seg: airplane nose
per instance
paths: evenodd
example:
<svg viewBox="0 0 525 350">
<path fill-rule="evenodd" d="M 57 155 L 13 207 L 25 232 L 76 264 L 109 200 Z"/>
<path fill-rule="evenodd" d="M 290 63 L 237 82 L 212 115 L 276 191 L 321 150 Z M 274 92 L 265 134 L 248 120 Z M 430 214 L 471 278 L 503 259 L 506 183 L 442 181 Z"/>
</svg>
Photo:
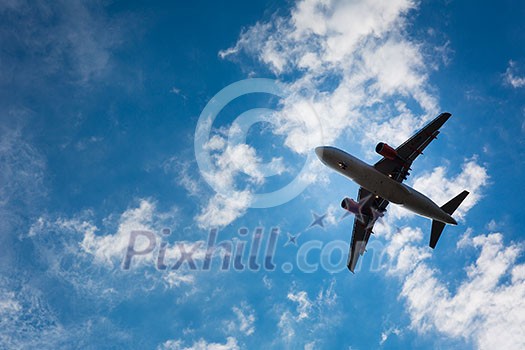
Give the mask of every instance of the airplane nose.
<svg viewBox="0 0 525 350">
<path fill-rule="evenodd" d="M 319 159 L 323 159 L 323 155 L 324 153 L 325 147 L 321 146 L 315 148 L 315 152 Z"/>
</svg>

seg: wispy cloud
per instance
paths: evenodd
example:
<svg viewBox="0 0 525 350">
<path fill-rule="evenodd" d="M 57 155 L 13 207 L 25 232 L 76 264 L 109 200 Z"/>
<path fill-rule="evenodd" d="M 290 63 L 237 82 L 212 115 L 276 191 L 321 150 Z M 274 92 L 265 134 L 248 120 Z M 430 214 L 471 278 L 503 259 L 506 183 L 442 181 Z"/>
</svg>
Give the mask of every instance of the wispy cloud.
<svg viewBox="0 0 525 350">
<path fill-rule="evenodd" d="M 17 1 L 3 2 L 0 6 L 0 16 L 4 25 L 4 30 L 0 34 L 1 40 L 8 52 L 19 52 L 21 56 L 2 55 L 2 59 L 12 70 L 2 72 L 2 82 L 13 84 L 13 80 L 25 86 L 28 82 L 34 86 L 50 77 L 62 75 L 73 81 L 80 83 L 86 83 L 103 76 L 110 65 L 112 50 L 121 43 L 121 19 L 113 19 L 112 23 L 97 4 L 87 4 L 82 2 L 70 1 L 47 2 L 43 1 L 29 2 L 21 0 Z"/>
<path fill-rule="evenodd" d="M 47 191 L 44 183 L 45 179 L 46 161 L 42 154 L 24 137 L 21 127 L 14 127 L 0 126 L 0 209 L 3 215 L 7 215 L 6 207 L 9 207 L 9 212 L 13 214 L 21 209 L 25 211 L 30 210 L 35 203 L 42 199 Z M 18 112 L 13 112 L 16 114 L 8 116 L 11 118 L 18 118 Z M 19 205 L 12 205 L 16 203 Z"/>
<path fill-rule="evenodd" d="M 255 326 L 254 324 L 256 319 L 255 314 L 255 310 L 249 305 L 245 302 L 242 302 L 239 306 L 235 306 L 231 309 L 235 315 L 236 319 L 228 322 L 227 327 L 230 333 L 239 332 L 246 336 L 251 336 L 255 331 Z"/>
<path fill-rule="evenodd" d="M 184 341 L 180 340 L 168 340 L 162 344 L 157 347 L 157 350 L 239 350 L 240 348 L 236 338 L 229 337 L 226 339 L 226 343 L 220 343 L 208 342 L 203 339 L 201 339 L 189 346 L 184 345 Z"/>
<path fill-rule="evenodd" d="M 83 225 L 76 229 L 80 232 L 84 231 L 84 237 L 81 244 L 82 249 L 86 252 L 94 256 L 95 262 L 107 264 L 111 266 L 121 262 L 129 243 L 131 231 L 149 231 L 157 233 L 163 228 L 158 226 L 167 219 L 175 223 L 175 211 L 168 213 L 159 213 L 156 209 L 155 203 L 149 200 L 141 199 L 137 208 L 129 208 L 120 215 L 117 232 L 110 234 L 95 234 L 96 228 L 91 226 L 84 229 Z M 152 255 L 150 255 L 148 260 L 152 260 Z"/>
<path fill-rule="evenodd" d="M 116 326 L 109 320 L 102 316 L 96 316 L 73 323 L 66 323 L 62 322 L 57 311 L 50 305 L 45 291 L 37 287 L 33 281 L 28 281 L 20 278 L 8 279 L 0 276 L 0 342 L 4 348 L 13 349 L 39 348 L 48 349 L 82 345 L 92 345 L 97 344 L 101 346 L 109 342 L 117 346 L 125 347 L 130 338 L 129 334 Z"/>
<path fill-rule="evenodd" d="M 525 87 L 525 75 L 518 75 L 518 66 L 516 62 L 510 59 L 508 67 L 504 75 L 503 74 L 505 83 L 513 87 L 514 88 L 518 88 Z"/>
<path fill-rule="evenodd" d="M 36 219 L 26 235 L 20 237 L 37 240 L 44 239 L 52 230 L 61 234 L 56 239 L 66 236 L 70 238 L 66 244 L 76 245 L 65 247 L 68 253 L 76 255 L 84 260 L 86 256 L 91 257 L 94 264 L 111 270 L 121 266 L 130 242 L 131 232 L 136 231 L 149 231 L 153 238 L 153 249 L 150 254 L 134 256 L 130 268 L 149 266 L 152 267 L 156 266 L 158 249 L 163 239 L 162 229 L 176 227 L 178 221 L 177 210 L 174 206 L 168 211 L 158 211 L 156 202 L 150 199 L 140 199 L 136 206 L 132 206 L 119 214 L 106 217 L 104 227 L 98 227 L 93 223 L 90 213 L 80 213 L 72 217 L 58 217 L 54 219 L 47 216 L 42 216 Z M 182 283 L 191 284 L 195 279 L 181 271 L 174 273 L 167 271 L 163 276 L 163 280 L 170 286 L 177 286 Z M 191 250 L 196 243 L 198 248 L 192 254 L 192 258 L 204 260 L 205 252 L 204 242 L 200 241 L 193 242 L 177 241 L 187 250 Z M 171 264 L 181 256 L 180 245 L 169 245 L 165 248 L 164 259 L 164 264 Z M 138 237 L 135 249 L 140 250 L 148 246 L 148 238 Z M 111 232 L 111 227 L 116 218 L 116 228 Z"/>
<path fill-rule="evenodd" d="M 401 334 L 401 330 L 400 329 L 395 327 L 392 327 L 386 330 L 381 333 L 381 338 L 379 344 L 379 345 L 383 345 L 388 339 L 392 334 L 399 336 Z"/>
<path fill-rule="evenodd" d="M 329 329 L 333 323 L 338 321 L 341 316 L 336 309 L 336 302 L 338 297 L 334 289 L 336 280 L 332 280 L 326 288 L 321 287 L 315 297 L 311 298 L 305 290 L 290 290 L 287 294 L 287 299 L 295 304 L 295 311 L 288 308 L 275 307 L 276 312 L 280 315 L 278 324 L 280 339 L 274 341 L 274 346 L 285 347 L 292 345 L 304 344 L 306 346 L 313 343 L 318 344 L 322 343 L 322 338 Z M 308 326 L 310 336 L 306 337 L 302 331 L 301 330 Z"/>
</svg>

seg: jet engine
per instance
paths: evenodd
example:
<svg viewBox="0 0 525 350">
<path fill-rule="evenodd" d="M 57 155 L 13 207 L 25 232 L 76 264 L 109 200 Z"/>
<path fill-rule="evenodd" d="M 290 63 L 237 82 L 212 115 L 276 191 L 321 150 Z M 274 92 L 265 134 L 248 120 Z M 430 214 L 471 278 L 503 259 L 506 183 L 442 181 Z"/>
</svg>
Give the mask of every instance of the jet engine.
<svg viewBox="0 0 525 350">
<path fill-rule="evenodd" d="M 381 142 L 377 144 L 376 149 L 375 149 L 377 153 L 388 159 L 392 160 L 396 159 L 398 155 L 396 150 L 387 144 L 382 142 Z"/>
<path fill-rule="evenodd" d="M 341 207 L 346 210 L 352 213 L 357 214 L 358 214 L 360 209 L 359 207 L 359 203 L 350 198 L 344 198 L 341 203 Z"/>
</svg>

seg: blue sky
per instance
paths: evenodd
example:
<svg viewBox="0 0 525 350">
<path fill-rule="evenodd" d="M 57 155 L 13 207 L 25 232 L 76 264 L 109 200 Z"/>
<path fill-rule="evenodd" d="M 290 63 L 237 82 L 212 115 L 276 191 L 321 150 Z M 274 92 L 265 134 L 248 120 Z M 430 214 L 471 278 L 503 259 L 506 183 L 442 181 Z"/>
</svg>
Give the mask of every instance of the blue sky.
<svg viewBox="0 0 525 350">
<path fill-rule="evenodd" d="M 509 1 L 345 1 L 325 0 L 287 1 L 177 2 L 152 4 L 138 1 L 56 2 L 12 0 L 0 4 L 0 219 L 0 349 L 230 349 L 275 348 L 290 349 L 523 348 L 525 344 L 525 269 L 522 234 L 525 113 L 525 6 Z M 415 163 L 407 183 L 442 204 L 466 188 L 472 193 L 458 211 L 459 226 L 447 228 L 434 252 L 428 246 L 430 221 L 392 205 L 377 226 L 356 274 L 348 273 L 345 264 L 352 223 L 339 206 L 342 197 L 356 198 L 358 186 L 325 168 L 312 154 L 318 144 L 337 146 L 373 164 L 380 157 L 373 152 L 378 141 L 396 146 L 443 110 L 453 114 L 437 139 Z M 221 251 L 215 253 L 209 270 L 202 271 L 209 234 L 215 229 L 226 247 L 229 243 L 245 270 L 221 269 Z M 132 231 L 151 231 L 152 252 L 134 256 L 129 270 L 122 268 Z M 276 191 L 295 180 L 300 192 L 269 195 L 271 205 L 254 205 L 257 195 Z M 274 228 L 279 232 L 272 258 L 274 270 L 264 267 L 264 254 Z M 259 270 L 248 270 L 250 250 L 261 232 L 261 251 L 255 257 Z M 173 270 L 183 250 L 191 255 L 197 270 L 187 261 Z M 211 124 L 205 107 L 224 102 Z M 212 167 L 204 170 L 196 148 L 205 151 Z M 167 269 L 158 269 L 159 252 L 164 251 Z M 238 97 L 230 100 L 217 95 L 224 88 Z M 148 241 L 143 233 L 135 250 L 145 249 Z M 199 125 L 210 125 L 202 140 L 198 137 Z M 313 226 L 315 215 L 326 215 Z"/>
</svg>

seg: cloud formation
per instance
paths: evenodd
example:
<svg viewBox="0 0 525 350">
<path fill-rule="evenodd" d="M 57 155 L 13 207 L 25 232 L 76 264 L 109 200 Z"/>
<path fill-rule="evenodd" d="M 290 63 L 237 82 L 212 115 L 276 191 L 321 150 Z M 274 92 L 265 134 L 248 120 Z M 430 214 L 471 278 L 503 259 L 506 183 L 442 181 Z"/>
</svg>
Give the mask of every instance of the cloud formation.
<svg viewBox="0 0 525 350">
<path fill-rule="evenodd" d="M 115 19 L 111 24 L 97 5 L 80 2 L 62 1 L 55 2 L 14 0 L 0 3 L 0 16 L 4 25 L 0 38 L 4 45 L 5 52 L 19 52 L 18 56 L 8 55 L 2 55 L 2 61 L 12 69 L 2 71 L 0 82 L 5 83 L 28 84 L 37 85 L 50 77 L 65 76 L 72 81 L 84 84 L 100 77 L 106 73 L 111 61 L 111 51 L 121 43 L 119 19 Z"/>
<path fill-rule="evenodd" d="M 189 346 L 184 345 L 183 341 L 179 340 L 168 340 L 162 344 L 157 347 L 157 350 L 239 350 L 240 348 L 237 342 L 237 339 L 232 337 L 228 337 L 225 344 L 221 343 L 208 342 L 203 339 L 201 339 Z"/>
<path fill-rule="evenodd" d="M 299 155 L 308 155 L 318 144 L 336 144 L 342 134 L 355 136 L 354 142 L 368 147 L 377 140 L 378 135 L 388 142 L 401 142 L 438 112 L 437 99 L 432 95 L 428 77 L 431 68 L 423 54 L 423 44 L 410 39 L 406 31 L 408 13 L 416 8 L 416 2 L 408 0 L 376 1 L 303 0 L 297 3 L 286 17 L 274 15 L 269 22 L 259 22 L 243 31 L 235 45 L 219 52 L 219 58 L 241 59 L 245 54 L 255 59 L 286 83 L 290 94 L 282 101 L 282 110 L 272 114 L 273 134 L 284 138 L 284 145 Z M 213 214 L 208 214 L 206 220 L 228 224 L 244 213 L 243 206 L 231 210 L 231 206 L 221 204 L 220 198 L 214 198 L 219 203 L 211 207 Z M 322 180 L 323 172 L 313 166 L 300 180 L 311 183 Z M 417 105 L 409 110 L 406 103 L 414 101 Z M 251 174 L 256 181 L 258 172 L 252 171 Z"/>
<path fill-rule="evenodd" d="M 287 294 L 287 299 L 295 304 L 295 312 L 291 309 L 278 306 L 274 308 L 279 317 L 278 325 L 280 338 L 275 340 L 273 345 L 279 347 L 302 344 L 306 347 L 320 344 L 322 338 L 335 322 L 338 322 L 340 315 L 335 308 L 338 296 L 335 292 L 335 280 L 332 280 L 326 288 L 321 287 L 315 298 L 309 296 L 307 291 L 301 290 L 290 290 Z M 302 330 L 308 327 L 309 333 L 307 337 Z"/>
<path fill-rule="evenodd" d="M 439 272 L 423 261 L 415 261 L 416 267 L 407 275 L 403 285 L 401 295 L 406 301 L 412 328 L 421 333 L 435 330 L 448 336 L 473 341 L 479 349 L 491 349 L 498 347 L 509 349 L 522 349 L 525 345 L 525 265 L 517 262 L 517 258 L 523 251 L 523 247 L 516 244 L 504 245 L 502 233 L 494 233 L 486 235 L 465 236 L 458 245 L 460 249 L 474 248 L 481 251 L 475 262 L 466 268 L 466 275 L 455 291 L 451 291 L 445 282 L 440 279 Z"/>
<path fill-rule="evenodd" d="M 252 307 L 245 302 L 243 302 L 238 306 L 234 306 L 232 309 L 236 317 L 236 320 L 228 322 L 228 329 L 232 332 L 239 332 L 246 336 L 251 336 L 255 331 L 255 326 L 254 324 L 256 319 L 255 312 Z"/>
<path fill-rule="evenodd" d="M 458 209 L 454 212 L 454 216 L 461 218 L 481 199 L 481 192 L 488 183 L 489 177 L 486 168 L 477 163 L 476 159 L 470 159 L 463 163 L 461 172 L 452 178 L 446 178 L 447 169 L 443 166 L 435 167 L 432 172 L 426 173 L 415 178 L 413 185 L 415 189 L 427 195 L 440 205 L 444 204 L 464 190 L 468 190 L 470 193 Z"/>
<path fill-rule="evenodd" d="M 514 88 L 518 88 L 525 87 L 525 76 L 520 76 L 517 72 L 518 68 L 516 62 L 510 59 L 508 67 L 504 75 L 504 78 L 505 82 Z"/>
</svg>

